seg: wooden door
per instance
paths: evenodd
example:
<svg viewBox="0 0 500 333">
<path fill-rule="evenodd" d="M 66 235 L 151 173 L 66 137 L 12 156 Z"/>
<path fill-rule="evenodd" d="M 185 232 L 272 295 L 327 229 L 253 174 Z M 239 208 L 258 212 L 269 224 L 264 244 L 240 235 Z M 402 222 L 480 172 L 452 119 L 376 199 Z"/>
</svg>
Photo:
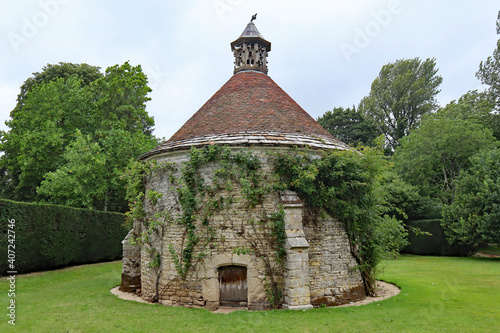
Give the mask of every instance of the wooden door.
<svg viewBox="0 0 500 333">
<path fill-rule="evenodd" d="M 219 268 L 220 301 L 220 306 L 247 307 L 247 268 L 240 266 L 224 266 Z"/>
</svg>

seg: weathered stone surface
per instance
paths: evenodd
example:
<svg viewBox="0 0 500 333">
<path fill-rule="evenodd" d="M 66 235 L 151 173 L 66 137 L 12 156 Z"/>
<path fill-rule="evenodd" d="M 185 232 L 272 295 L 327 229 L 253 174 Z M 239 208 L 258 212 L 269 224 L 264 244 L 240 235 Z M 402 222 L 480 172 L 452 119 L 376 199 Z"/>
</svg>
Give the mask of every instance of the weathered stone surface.
<svg viewBox="0 0 500 333">
<path fill-rule="evenodd" d="M 287 191 L 281 197 L 285 213 L 285 233 L 286 237 L 285 244 L 286 256 L 287 260 L 285 264 L 284 279 L 284 307 L 310 307 L 309 272 L 309 258 L 308 251 L 309 245 L 306 239 L 303 231 L 302 214 L 302 204 L 295 192 Z"/>
<path fill-rule="evenodd" d="M 331 218 L 319 218 L 313 222 L 304 220 L 300 201 L 293 197 L 293 193 L 287 192 L 285 203 L 286 253 L 284 271 L 274 277 L 283 287 L 283 305 L 289 308 L 305 309 L 313 305 L 347 302 L 364 296 L 363 283 L 358 271 L 352 269 L 356 263 L 350 252 L 349 241 L 342 224 Z M 228 212 L 214 213 L 211 224 L 220 240 L 215 247 L 210 249 L 209 255 L 195 265 L 193 270 L 185 280 L 180 279 L 172 257 L 168 250 L 162 254 L 162 274 L 160 278 L 161 302 L 172 305 L 203 306 L 211 310 L 218 308 L 220 295 L 219 282 L 219 267 L 231 265 L 247 267 L 248 309 L 260 309 L 269 308 L 265 287 L 269 280 L 262 259 L 252 254 L 234 254 L 234 248 L 251 248 L 246 237 L 257 232 L 247 221 L 252 218 L 259 219 L 263 211 L 269 213 L 274 212 L 283 201 L 283 194 L 273 193 L 265 197 L 264 204 L 251 210 L 243 206 L 244 197 L 236 185 L 231 192 L 222 194 L 234 197 L 235 202 Z M 131 278 L 140 277 L 143 298 L 153 297 L 155 289 L 155 274 L 148 266 L 149 260 L 148 253 L 129 246 L 124 243 L 124 282 L 136 286 Z M 155 175 L 147 182 L 147 189 L 153 189 L 164 194 L 159 203 L 163 207 L 172 207 L 171 213 L 175 217 L 181 213 L 177 205 L 178 199 L 167 178 L 160 175 Z M 185 226 L 174 223 L 165 226 L 165 237 L 156 241 L 165 248 L 171 246 L 179 252 L 185 241 Z M 171 162 L 179 170 L 182 163 L 188 159 L 188 151 L 177 150 L 154 156 L 161 162 Z M 254 155 L 261 159 L 264 169 L 271 173 L 273 167 L 267 153 L 276 149 L 253 147 L 252 151 Z M 216 162 L 200 168 L 200 174 L 209 184 L 213 174 L 218 167 Z M 193 250 L 193 258 L 205 250 L 198 244 Z M 274 249 L 270 246 L 271 260 L 274 264 Z M 146 205 L 145 210 L 152 214 L 152 208 Z M 258 230 L 260 238 L 265 236 L 263 230 Z M 205 230 L 202 224 L 196 226 L 198 230 Z M 272 243 L 263 243 L 265 247 Z"/>
<path fill-rule="evenodd" d="M 219 307 L 219 302 L 207 301 L 205 305 L 207 310 L 212 311 L 214 311 L 218 309 Z"/>
<path fill-rule="evenodd" d="M 305 238 L 306 237 L 297 237 L 295 238 L 288 238 L 287 237 L 285 246 L 291 248 L 306 248 L 310 246 Z"/>
<path fill-rule="evenodd" d="M 121 278 L 121 284 L 119 288 L 119 290 L 123 291 L 128 292 L 134 291 L 141 287 L 141 276 L 139 275 L 131 275 L 124 273 L 122 273 Z"/>
<path fill-rule="evenodd" d="M 310 304 L 304 305 L 295 305 L 297 306 L 285 304 L 283 307 L 286 309 L 293 310 L 306 310 L 314 308 L 312 307 L 314 306 Z"/>
<path fill-rule="evenodd" d="M 358 270 L 353 269 L 357 264 L 354 258 L 350 252 L 350 247 L 348 237 L 344 227 L 341 223 L 329 217 L 315 222 L 304 222 L 304 232 L 310 244 L 309 250 L 310 262 L 309 274 L 310 278 L 311 304 L 316 305 L 324 304 L 329 305 L 341 304 L 350 301 L 363 298 L 365 295 L 362 278 Z M 343 299 L 351 299 L 348 301 Z"/>
<path fill-rule="evenodd" d="M 140 227 L 136 224 L 133 229 L 131 229 L 125 238 L 122 242 L 123 249 L 122 270 L 120 290 L 128 292 L 133 291 L 141 287 L 141 267 L 140 246 L 130 244 L 130 239 L 135 236 L 139 233 Z"/>
<path fill-rule="evenodd" d="M 205 306 L 206 304 L 206 302 L 202 300 L 194 300 L 193 303 L 194 305 L 199 306 Z"/>
<path fill-rule="evenodd" d="M 267 302 L 267 294 L 266 296 L 264 285 L 262 280 L 255 278 L 248 281 L 248 293 L 249 303 L 262 304 L 266 302 Z"/>
</svg>

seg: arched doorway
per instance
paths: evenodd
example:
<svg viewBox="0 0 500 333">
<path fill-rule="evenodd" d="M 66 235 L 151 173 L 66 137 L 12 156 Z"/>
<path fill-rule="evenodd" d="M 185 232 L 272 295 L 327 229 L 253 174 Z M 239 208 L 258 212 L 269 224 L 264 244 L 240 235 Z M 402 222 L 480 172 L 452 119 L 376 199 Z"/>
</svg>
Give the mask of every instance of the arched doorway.
<svg viewBox="0 0 500 333">
<path fill-rule="evenodd" d="M 220 299 L 220 306 L 239 307 L 246 307 L 248 303 L 247 280 L 247 267 L 239 266 L 229 265 L 231 266 L 225 266 L 219 267 L 219 277 Z"/>
</svg>

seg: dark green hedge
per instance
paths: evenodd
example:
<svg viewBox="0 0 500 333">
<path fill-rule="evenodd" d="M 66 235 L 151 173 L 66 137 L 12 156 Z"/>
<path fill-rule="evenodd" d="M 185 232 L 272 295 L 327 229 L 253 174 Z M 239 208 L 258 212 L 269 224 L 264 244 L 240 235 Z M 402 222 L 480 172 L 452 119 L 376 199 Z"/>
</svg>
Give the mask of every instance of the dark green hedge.
<svg viewBox="0 0 500 333">
<path fill-rule="evenodd" d="M 97 211 L 59 206 L 42 204 L 23 203 L 6 200 L 0 200 L 0 272 L 3 276 L 8 269 L 7 255 L 8 243 L 8 220 L 15 220 L 15 266 L 18 273 L 24 273 L 32 271 L 52 269 L 68 265 L 100 262 L 119 259 L 121 257 L 122 249 L 121 241 L 125 238 L 127 231 L 124 226 L 125 215 L 117 213 Z"/>
<path fill-rule="evenodd" d="M 422 231 L 428 232 L 432 234 L 432 236 L 426 235 L 417 235 L 411 231 L 409 233 L 408 240 L 410 244 L 400 252 L 405 253 L 420 255 L 454 256 L 465 256 L 470 254 L 474 250 L 470 247 L 462 245 L 454 245 L 450 246 L 447 241 L 441 223 L 441 219 L 431 219 L 427 220 L 407 221 L 406 223 L 411 226 L 419 228 Z"/>
</svg>

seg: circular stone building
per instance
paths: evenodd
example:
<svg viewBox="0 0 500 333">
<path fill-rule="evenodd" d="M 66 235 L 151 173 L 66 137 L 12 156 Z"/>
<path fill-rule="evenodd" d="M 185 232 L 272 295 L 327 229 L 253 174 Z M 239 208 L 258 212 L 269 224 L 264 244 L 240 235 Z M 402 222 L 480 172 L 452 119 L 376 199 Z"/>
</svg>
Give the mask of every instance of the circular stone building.
<svg viewBox="0 0 500 333">
<path fill-rule="evenodd" d="M 182 271 L 182 262 L 190 237 L 185 224 L 168 222 L 157 232 L 149 236 L 149 245 L 141 246 L 129 240 L 145 232 L 144 222 L 136 221 L 124 242 L 123 267 L 121 290 L 140 290 L 142 298 L 158 300 L 162 304 L 203 307 L 212 310 L 222 306 L 242 306 L 251 309 L 264 309 L 270 307 L 273 301 L 268 295 L 273 286 L 277 286 L 279 304 L 286 308 L 304 309 L 323 304 L 334 305 L 350 302 L 366 296 L 360 272 L 354 269 L 356 262 L 350 251 L 349 239 L 343 224 L 328 216 L 319 216 L 308 222 L 302 202 L 293 191 L 268 192 L 257 205 L 246 205 L 241 185 L 235 184 L 222 189 L 224 198 L 231 198 L 232 205 L 211 211 L 209 220 L 192 220 L 190 226 L 201 236 L 210 233 L 210 241 L 206 242 L 199 236 L 189 252 L 191 263 L 189 271 Z M 184 213 L 171 176 L 179 178 L 182 168 L 190 159 L 192 147 L 202 148 L 213 145 L 230 147 L 231 151 L 247 151 L 259 159 L 263 172 L 273 173 L 269 153 L 305 147 L 310 151 L 336 149 L 344 150 L 348 147 L 328 133 L 267 75 L 267 57 L 272 45 L 262 37 L 252 19 L 238 39 L 230 44 L 235 57 L 234 74 L 170 139 L 144 155 L 139 159 L 169 164 L 169 171 L 156 171 L 146 181 L 146 191 L 155 191 L 163 195 L 154 205 L 147 202 L 143 205 L 147 215 L 151 217 L 160 210 L 167 211 L 173 222 Z M 276 243 L 269 228 L 257 222 L 267 218 L 277 211 L 280 206 L 284 215 L 284 255 L 280 264 L 276 257 Z M 199 166 L 197 173 L 205 184 L 212 184 L 220 166 L 216 160 Z"/>
</svg>

